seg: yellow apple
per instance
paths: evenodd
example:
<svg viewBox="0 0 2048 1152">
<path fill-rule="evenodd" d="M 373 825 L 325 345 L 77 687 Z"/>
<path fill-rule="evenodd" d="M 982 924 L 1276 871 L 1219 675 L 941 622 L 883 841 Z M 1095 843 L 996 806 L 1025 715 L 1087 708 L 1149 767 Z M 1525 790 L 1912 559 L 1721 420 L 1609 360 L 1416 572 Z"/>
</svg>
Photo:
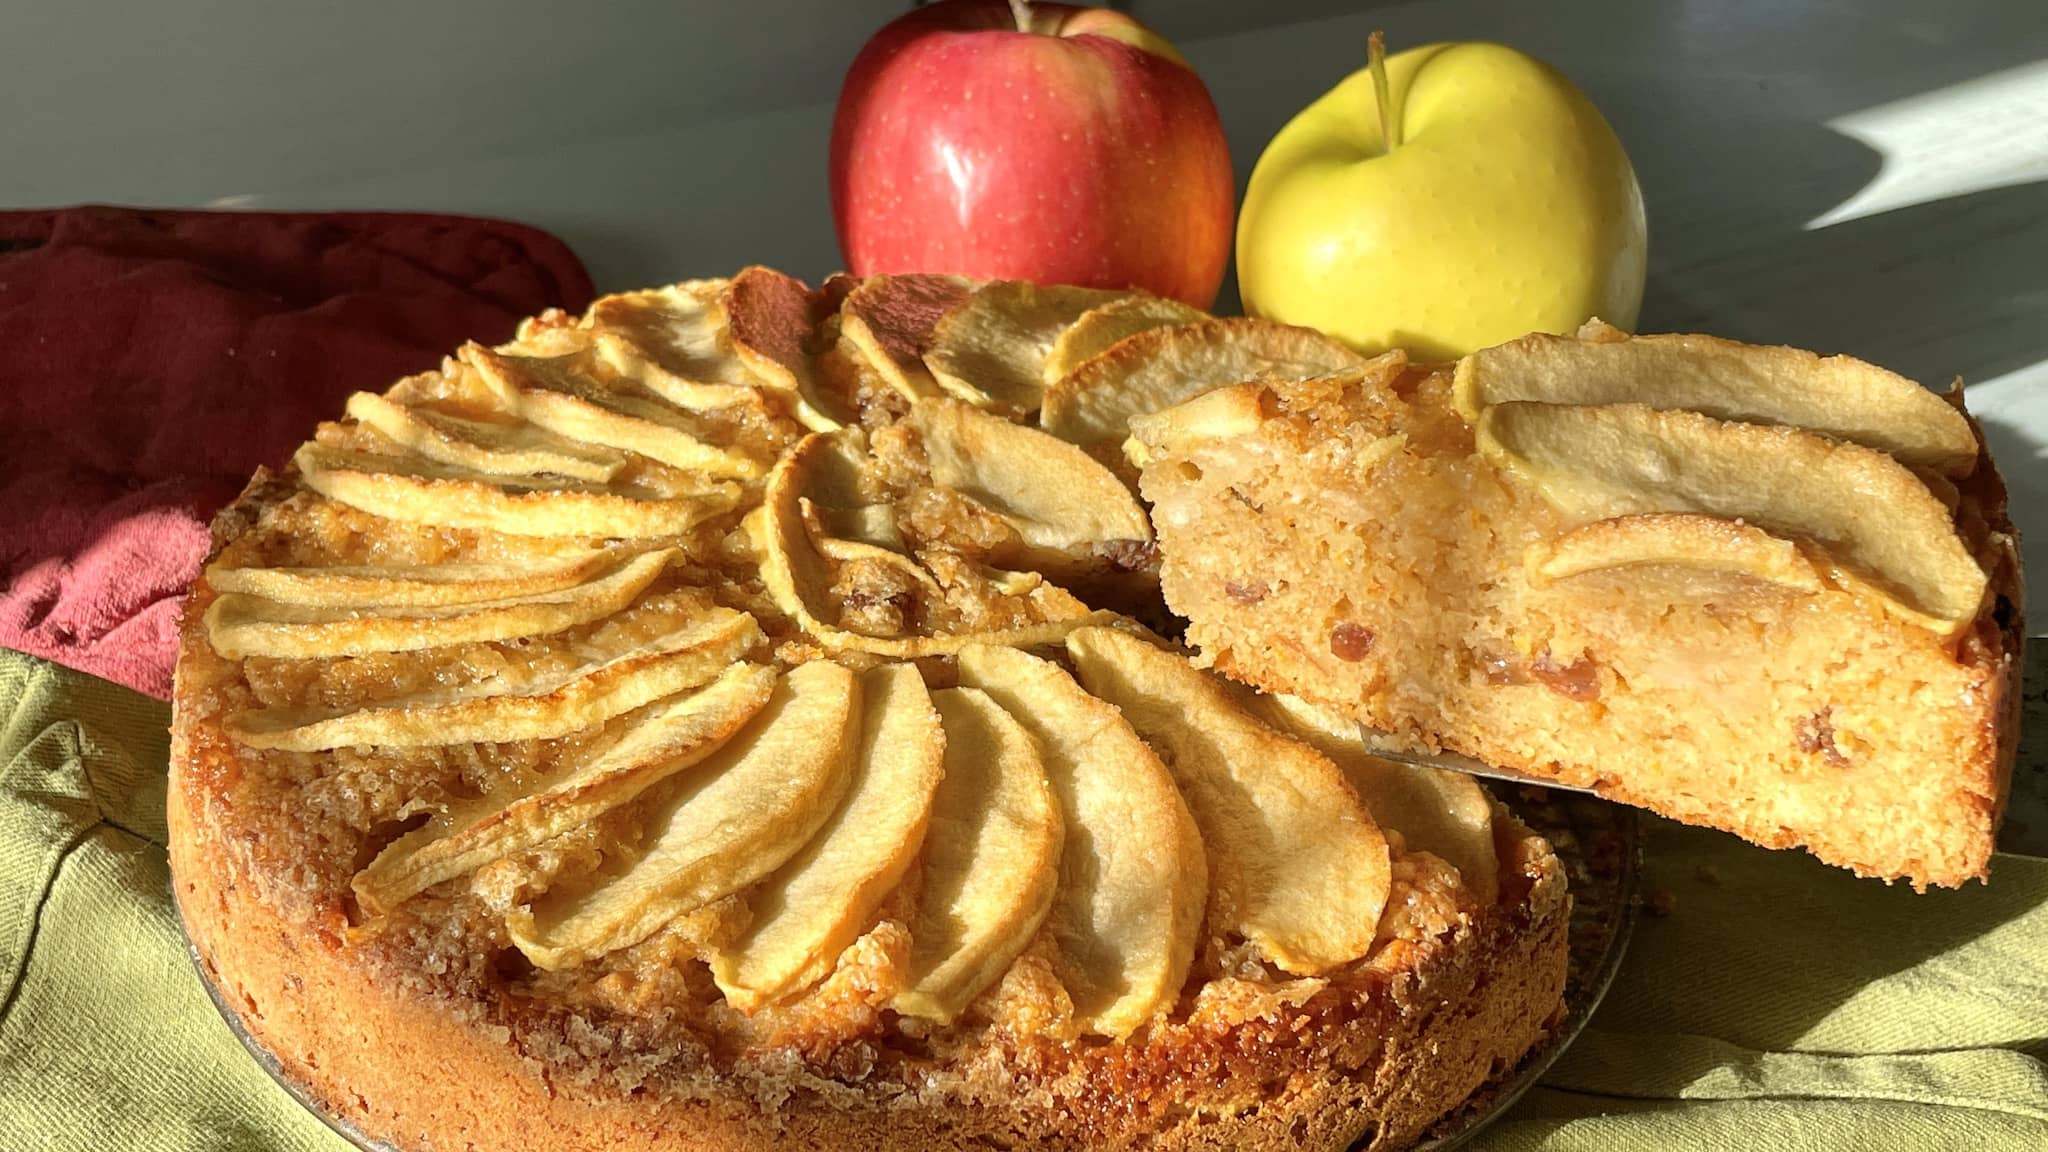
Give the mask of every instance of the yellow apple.
<svg viewBox="0 0 2048 1152">
<path fill-rule="evenodd" d="M 1639 311 L 1645 272 L 1646 228 L 1641 194 L 1629 160 L 1611 128 L 1591 102 L 1557 71 L 1510 48 L 1485 42 L 1424 46 L 1384 59 L 1385 129 L 1373 68 L 1360 69 L 1295 117 L 1268 145 L 1251 178 L 1235 238 L 1241 295 L 1247 314 L 1323 329 L 1368 353 L 1403 346 L 1421 358 L 1447 360 L 1533 331 L 1568 332 L 1593 315 L 1632 331 Z"/>
</svg>

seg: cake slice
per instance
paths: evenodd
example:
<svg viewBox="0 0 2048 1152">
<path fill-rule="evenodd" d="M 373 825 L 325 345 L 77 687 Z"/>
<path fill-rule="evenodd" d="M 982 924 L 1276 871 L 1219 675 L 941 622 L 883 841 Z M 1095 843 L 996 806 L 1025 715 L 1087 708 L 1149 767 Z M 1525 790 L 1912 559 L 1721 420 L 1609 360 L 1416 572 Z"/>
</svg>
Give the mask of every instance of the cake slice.
<svg viewBox="0 0 2048 1152">
<path fill-rule="evenodd" d="M 1985 875 L 2006 793 L 2017 728 L 2022 582 L 2002 484 L 1956 389 L 1943 396 L 1857 360 L 1687 336 L 1627 337 L 1597 324 L 1575 337 L 1532 336 L 1448 366 L 1415 366 L 1395 351 L 1355 371 L 1303 382 L 1245 382 L 1133 421 L 1129 445 L 1154 515 L 1165 595 L 1206 664 L 1257 689 L 1294 695 L 1361 723 L 1387 750 L 1456 751 L 1776 847 L 1800 846 L 1861 874 L 1949 887 Z"/>
</svg>

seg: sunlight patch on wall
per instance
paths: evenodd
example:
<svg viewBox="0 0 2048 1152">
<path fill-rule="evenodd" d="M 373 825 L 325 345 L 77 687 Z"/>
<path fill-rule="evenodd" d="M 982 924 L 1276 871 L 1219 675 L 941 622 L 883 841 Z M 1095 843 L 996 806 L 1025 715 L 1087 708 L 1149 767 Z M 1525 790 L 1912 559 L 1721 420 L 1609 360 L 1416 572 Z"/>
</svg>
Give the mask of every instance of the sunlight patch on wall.
<svg viewBox="0 0 2048 1152">
<path fill-rule="evenodd" d="M 1900 208 L 1988 189 L 2048 179 L 2048 59 L 1845 115 L 1827 123 L 1831 129 L 1867 144 L 1883 157 L 1878 175 L 1855 195 L 1805 225 L 1809 231 Z"/>
</svg>

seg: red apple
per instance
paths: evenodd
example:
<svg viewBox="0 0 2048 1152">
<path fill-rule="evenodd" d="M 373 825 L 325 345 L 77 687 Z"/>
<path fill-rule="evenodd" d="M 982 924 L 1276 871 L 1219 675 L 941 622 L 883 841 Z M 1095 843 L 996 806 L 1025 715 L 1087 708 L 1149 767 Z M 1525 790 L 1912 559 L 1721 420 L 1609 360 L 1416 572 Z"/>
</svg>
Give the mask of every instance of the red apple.
<svg viewBox="0 0 2048 1152">
<path fill-rule="evenodd" d="M 1111 288 L 1138 287 L 1206 309 L 1213 303 L 1229 257 L 1234 223 L 1234 186 L 1228 150 L 1217 113 L 1202 81 L 1168 42 L 1121 12 L 1018 0 L 945 0 L 902 16 L 879 31 L 852 63 L 839 98 L 831 147 L 830 180 L 835 220 L 846 265 L 853 274 L 932 272 Z"/>
</svg>

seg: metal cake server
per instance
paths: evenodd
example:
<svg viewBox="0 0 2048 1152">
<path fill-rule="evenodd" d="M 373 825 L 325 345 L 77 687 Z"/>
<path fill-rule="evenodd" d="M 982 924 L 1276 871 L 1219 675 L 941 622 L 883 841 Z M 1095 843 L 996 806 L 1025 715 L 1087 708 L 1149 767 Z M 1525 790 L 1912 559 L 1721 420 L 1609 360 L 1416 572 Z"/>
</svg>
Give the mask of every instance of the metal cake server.
<svg viewBox="0 0 2048 1152">
<path fill-rule="evenodd" d="M 1394 744 L 1393 736 L 1361 725 L 1357 731 L 1372 754 L 1384 759 L 1401 763 L 1458 772 L 1493 780 L 1587 794 L 1594 794 L 1590 788 L 1524 774 L 1511 769 L 1494 766 L 1469 756 L 1449 751 L 1434 753 L 1409 751 Z"/>
</svg>

